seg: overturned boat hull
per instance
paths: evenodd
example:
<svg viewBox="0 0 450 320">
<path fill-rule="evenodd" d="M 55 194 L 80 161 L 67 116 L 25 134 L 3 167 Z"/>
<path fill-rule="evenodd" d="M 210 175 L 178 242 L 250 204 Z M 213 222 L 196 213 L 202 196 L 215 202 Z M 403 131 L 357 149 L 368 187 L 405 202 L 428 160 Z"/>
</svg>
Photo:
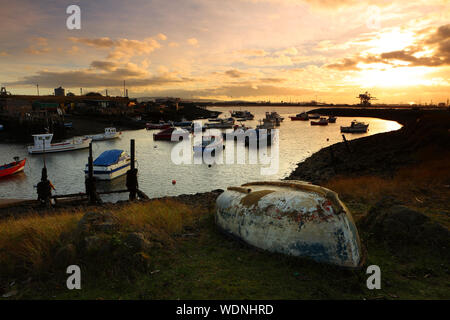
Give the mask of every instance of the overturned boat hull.
<svg viewBox="0 0 450 320">
<path fill-rule="evenodd" d="M 351 214 L 333 191 L 301 181 L 275 181 L 271 182 L 259 182 L 246 184 L 239 187 L 232 187 L 220 195 L 217 200 L 216 224 L 224 231 L 243 240 L 253 246 L 262 249 L 294 256 L 310 258 L 318 262 L 322 262 L 350 268 L 357 267 L 362 263 L 362 254 L 359 236 Z"/>
</svg>

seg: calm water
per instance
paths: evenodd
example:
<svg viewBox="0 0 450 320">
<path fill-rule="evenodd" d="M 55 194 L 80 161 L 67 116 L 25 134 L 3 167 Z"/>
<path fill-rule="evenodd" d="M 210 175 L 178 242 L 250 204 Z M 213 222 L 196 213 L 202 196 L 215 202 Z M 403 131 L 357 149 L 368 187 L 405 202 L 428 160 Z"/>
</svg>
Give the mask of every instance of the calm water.
<svg viewBox="0 0 450 320">
<path fill-rule="evenodd" d="M 264 116 L 266 111 L 276 111 L 285 118 L 279 129 L 279 169 L 275 175 L 261 175 L 261 167 L 267 167 L 267 164 L 216 164 L 209 166 L 205 164 L 175 165 L 171 159 L 171 152 L 175 143 L 163 141 L 153 141 L 154 130 L 149 131 L 145 130 L 123 131 L 122 138 L 111 141 L 101 141 L 93 143 L 94 158 L 104 151 L 111 148 L 129 150 L 130 139 L 135 139 L 139 173 L 139 187 L 150 197 L 156 197 L 208 191 L 219 188 L 224 189 L 228 186 L 258 180 L 279 179 L 288 176 L 298 163 L 322 148 L 341 141 L 340 125 L 348 125 L 354 119 L 370 123 L 368 134 L 345 134 L 348 140 L 383 132 L 400 129 L 401 125 L 396 122 L 370 118 L 354 118 L 338 117 L 337 122 L 326 126 L 311 126 L 309 121 L 291 121 L 288 116 L 312 109 L 307 107 L 248 107 L 240 109 L 251 111 L 255 116 L 255 120 L 245 122 L 246 125 L 254 128 Z M 24 144 L 0 144 L 0 163 L 10 162 L 14 156 L 24 157 L 28 159 L 24 172 L 4 179 L 0 179 L 0 198 L 36 198 L 35 185 L 39 182 L 43 161 L 41 155 L 29 155 Z M 88 155 L 88 149 L 75 151 L 47 154 L 46 159 L 49 177 L 56 188 L 56 194 L 84 192 L 84 169 Z M 99 190 L 125 189 L 125 177 L 121 177 L 111 182 L 103 182 L 97 186 Z M 127 194 L 102 197 L 107 201 L 114 201 L 127 198 Z M 212 108 L 210 109 L 221 111 L 228 117 L 231 107 Z M 172 180 L 176 180 L 176 184 L 172 185 Z"/>
</svg>

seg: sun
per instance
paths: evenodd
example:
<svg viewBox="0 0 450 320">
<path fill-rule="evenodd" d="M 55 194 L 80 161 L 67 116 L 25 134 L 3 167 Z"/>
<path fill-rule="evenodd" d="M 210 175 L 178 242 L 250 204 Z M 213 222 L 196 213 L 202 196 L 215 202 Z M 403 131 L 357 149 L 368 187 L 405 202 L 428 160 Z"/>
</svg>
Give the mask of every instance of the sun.
<svg viewBox="0 0 450 320">
<path fill-rule="evenodd" d="M 406 30 L 401 30 L 397 28 L 392 30 L 379 33 L 375 38 L 365 43 L 368 48 L 364 53 L 371 54 L 378 54 L 395 51 L 401 50 L 415 43 L 415 35 L 413 32 Z"/>
<path fill-rule="evenodd" d="M 363 87 L 406 87 L 424 85 L 430 85 L 435 84 L 433 80 L 428 78 L 427 76 L 431 71 L 426 67 L 416 67 L 398 66 L 396 67 L 383 64 L 361 64 L 357 66 L 362 69 L 350 80 L 353 82 L 357 83 Z"/>
</svg>

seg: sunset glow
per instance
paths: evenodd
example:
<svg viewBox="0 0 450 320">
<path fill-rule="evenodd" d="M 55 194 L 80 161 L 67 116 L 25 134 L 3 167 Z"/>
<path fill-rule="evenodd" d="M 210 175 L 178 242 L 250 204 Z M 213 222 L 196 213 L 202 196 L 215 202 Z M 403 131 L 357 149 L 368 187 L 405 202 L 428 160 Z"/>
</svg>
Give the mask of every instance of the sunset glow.
<svg viewBox="0 0 450 320">
<path fill-rule="evenodd" d="M 77 94 L 80 89 L 122 95 L 124 79 L 131 97 L 174 96 L 190 99 L 259 100 L 280 100 L 307 101 L 316 99 L 336 103 L 356 103 L 355 97 L 362 90 L 368 90 L 387 103 L 418 101 L 447 101 L 450 85 L 450 9 L 446 0 L 396 2 L 371 1 L 369 5 L 356 1 L 270 0 L 235 0 L 224 2 L 205 0 L 165 1 L 78 1 L 81 11 L 81 30 L 68 30 L 65 25 L 67 4 L 50 1 L 36 2 L 21 0 L 10 4 L 10 10 L 0 12 L 1 29 L 0 65 L 2 69 L 0 81 L 12 93 L 34 94 L 38 83 L 42 94 L 50 94 L 55 87 L 61 86 Z"/>
</svg>

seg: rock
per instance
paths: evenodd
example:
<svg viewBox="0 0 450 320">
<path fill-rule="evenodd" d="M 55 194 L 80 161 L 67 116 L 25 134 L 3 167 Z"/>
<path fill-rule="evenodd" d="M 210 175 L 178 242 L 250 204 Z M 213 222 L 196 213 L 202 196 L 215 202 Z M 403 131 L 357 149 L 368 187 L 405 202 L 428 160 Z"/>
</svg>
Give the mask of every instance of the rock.
<svg viewBox="0 0 450 320">
<path fill-rule="evenodd" d="M 97 235 L 92 235 L 94 236 L 88 236 L 84 238 L 84 248 L 89 252 L 106 252 L 110 251 L 110 240 L 109 238 L 101 237 Z"/>
<path fill-rule="evenodd" d="M 133 268 L 144 272 L 151 270 L 151 262 L 150 258 L 146 253 L 142 252 L 136 252 L 132 257 Z"/>
<path fill-rule="evenodd" d="M 134 232 L 129 234 L 128 234 L 125 240 L 125 244 L 134 252 L 146 251 L 150 249 L 151 245 L 149 241 L 145 239 L 145 237 L 142 233 Z"/>
<path fill-rule="evenodd" d="M 71 264 L 75 262 L 76 260 L 76 254 L 77 254 L 75 245 L 71 244 L 68 244 L 57 251 L 55 255 L 55 263 L 60 266 L 66 266 Z"/>
<path fill-rule="evenodd" d="M 390 245 L 400 245 L 404 246 L 413 245 L 423 245 L 430 246 L 436 249 L 441 249 L 445 250 L 450 244 L 450 231 L 443 226 L 433 221 L 428 217 L 422 213 L 411 209 L 405 206 L 400 204 L 392 198 L 386 198 L 379 202 L 370 209 L 366 217 L 362 218 L 359 226 L 364 230 L 372 234 L 375 239 L 385 242 Z"/>
<path fill-rule="evenodd" d="M 77 234 L 82 235 L 92 234 L 96 232 L 109 233 L 116 231 L 118 229 L 118 225 L 114 216 L 110 213 L 92 212 L 88 212 L 82 217 L 78 223 L 77 228 Z"/>
</svg>

